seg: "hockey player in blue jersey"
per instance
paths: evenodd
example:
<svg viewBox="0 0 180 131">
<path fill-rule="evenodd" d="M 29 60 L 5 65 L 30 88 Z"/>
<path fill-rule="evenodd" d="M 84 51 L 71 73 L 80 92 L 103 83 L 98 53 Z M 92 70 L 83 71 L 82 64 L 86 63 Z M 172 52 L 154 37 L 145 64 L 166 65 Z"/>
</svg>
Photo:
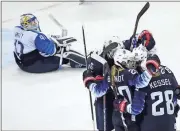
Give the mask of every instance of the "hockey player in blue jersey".
<svg viewBox="0 0 180 131">
<path fill-rule="evenodd" d="M 141 121 L 142 119 L 141 126 L 141 130 L 144 131 L 157 131 L 161 130 L 166 131 L 174 131 L 176 130 L 175 122 L 176 123 L 175 115 L 176 117 L 179 109 L 179 105 L 177 103 L 177 97 L 174 91 L 178 85 L 178 83 L 173 73 L 167 66 L 163 66 L 158 56 L 156 55 L 150 55 L 147 60 L 147 64 L 152 61 L 156 62 L 159 67 L 158 69 L 153 69 L 150 63 L 148 67 L 152 75 L 153 76 L 147 88 L 143 89 L 140 90 L 147 93 L 147 94 L 144 100 L 145 100 L 145 104 L 144 109 L 141 116 L 142 116 Z"/>
<path fill-rule="evenodd" d="M 147 87 L 146 88 L 138 89 L 140 92 L 144 92 L 146 95 L 144 96 L 136 95 L 135 94 L 133 99 L 141 99 L 143 104 L 138 104 L 141 103 L 137 100 L 132 102 L 132 105 L 141 105 L 137 108 L 141 109 L 141 112 L 134 114 L 137 115 L 136 119 L 139 125 L 141 131 L 174 131 L 176 130 L 175 125 L 176 122 L 175 117 L 177 117 L 178 109 L 179 111 L 179 106 L 177 103 L 177 99 L 179 95 L 178 91 L 174 93 L 175 88 L 178 89 L 178 84 L 175 77 L 173 73 L 168 67 L 161 65 L 160 58 L 156 55 L 149 55 L 147 59 L 146 66 L 149 73 L 152 74 L 152 78 Z M 127 107 L 128 102 L 122 99 L 120 99 L 117 107 L 120 107 L 121 107 L 122 102 L 124 106 L 125 111 L 120 108 L 119 109 L 119 111 L 124 112 L 129 112 L 130 114 L 134 113 L 128 111 L 128 105 Z"/>
<path fill-rule="evenodd" d="M 97 98 L 101 98 L 104 94 L 105 95 L 108 90 L 111 89 L 110 86 L 111 85 L 109 79 L 110 74 L 108 73 L 99 81 L 98 77 L 95 75 L 98 69 L 99 68 L 103 69 L 103 67 L 106 63 L 106 60 L 105 60 L 101 57 L 98 55 L 95 54 L 91 55 L 91 65 L 93 65 L 93 71 L 85 71 L 83 74 L 83 79 L 86 86 Z M 147 71 L 143 73 L 138 75 L 135 70 L 128 70 L 124 72 L 122 69 L 123 72 L 122 73 L 125 73 L 127 79 L 126 80 L 126 82 L 130 82 L 131 86 L 135 85 L 139 87 L 140 88 L 147 86 L 148 82 L 149 80 L 150 82 L 151 77 L 148 73 Z M 129 60 L 131 53 L 130 51 L 124 49 L 120 49 L 120 48 L 115 51 L 117 55 L 114 56 L 115 65 L 119 65 L 120 63 L 124 64 L 131 61 L 129 61 Z M 119 127 L 120 126 L 124 127 L 118 121 L 117 118 L 114 117 L 113 118 L 115 129 L 115 130 L 120 131 L 121 131 Z M 125 77 L 124 79 L 119 77 L 121 77 L 120 75 L 121 73 L 117 73 L 117 80 L 119 80 L 120 81 L 116 83 L 120 83 L 125 80 Z M 139 58 L 144 57 L 141 55 L 145 53 L 142 52 L 139 52 L 138 56 L 140 56 Z M 135 110 L 135 112 L 137 112 L 141 110 L 140 108 L 139 110 Z M 103 118 L 103 116 L 99 116 L 99 117 Z M 134 65 L 131 62 L 132 66 Z M 123 105 L 122 103 L 122 107 L 123 109 Z M 121 117 L 118 118 L 119 119 L 121 119 Z M 118 68 L 117 71 L 119 70 L 120 71 Z M 113 116 L 118 116 L 116 115 L 115 115 Z M 103 130 L 103 129 L 104 128 L 100 129 Z M 131 58 L 133 57 L 132 55 Z M 108 111 L 108 106 L 107 109 Z M 108 122 L 107 124 L 109 124 Z M 101 75 L 102 77 L 102 74 Z M 130 77 L 131 76 L 133 77 Z"/>
<path fill-rule="evenodd" d="M 113 92 L 111 88 L 110 87 L 105 95 L 106 96 L 106 100 L 107 106 L 106 104 L 107 111 L 106 128 L 107 130 L 111 130 L 115 127 L 112 126 L 112 120 L 113 104 L 114 96 Z M 99 130 L 103 130 L 104 126 L 103 109 L 103 97 L 98 97 L 97 96 L 95 103 L 96 118 L 97 124 L 97 129 Z M 130 50 L 130 46 L 133 44 L 130 44 L 130 40 L 122 41 L 121 40 L 118 36 L 113 36 L 112 38 L 105 40 L 104 46 L 106 46 L 110 44 L 111 43 L 118 43 L 118 48 L 122 49 L 123 48 Z M 103 72 L 103 64 L 99 62 L 96 59 L 99 59 L 100 62 L 102 58 L 103 59 L 101 55 L 98 57 L 97 55 L 95 59 L 90 59 L 93 57 L 91 57 L 89 58 L 92 63 L 94 63 L 91 65 L 94 65 L 93 76 L 102 76 Z M 114 65 L 114 63 L 113 54 L 116 49 L 114 49 L 106 54 L 105 59 L 107 62 L 110 68 Z M 146 32 L 143 31 L 141 34 L 141 37 L 144 38 L 140 40 L 145 43 L 147 36 L 152 36 L 148 31 Z M 149 44 L 151 48 L 149 48 L 151 52 L 155 50 L 154 49 L 155 42 L 153 38 L 149 37 L 152 40 L 148 41 L 148 45 Z M 98 81 L 100 80 L 98 77 Z M 135 53 L 134 51 L 133 53 Z M 101 96 L 101 94 L 99 95 Z M 137 38 L 138 40 L 138 37 Z"/>
<path fill-rule="evenodd" d="M 152 35 L 149 31 L 145 30 L 143 30 L 138 36 L 134 38 L 132 43 L 130 43 L 130 40 L 121 41 L 119 37 L 118 36 L 114 36 L 111 38 L 106 40 L 104 46 L 106 46 L 111 43 L 115 42 L 119 44 L 118 48 L 125 48 L 125 49 L 133 51 L 133 48 L 130 48 L 136 45 L 137 48 L 140 45 L 144 45 L 142 46 L 146 47 L 148 54 L 154 54 L 156 51 L 155 45 L 155 41 Z M 112 89 L 110 88 L 106 94 L 107 100 L 106 98 L 107 108 L 106 130 L 111 130 L 113 129 L 112 122 L 112 116 L 113 106 L 114 94 L 112 93 Z M 99 97 L 98 97 L 95 102 L 96 116 L 97 126 L 98 130 L 103 130 L 104 126 L 103 113 L 103 97 Z M 95 68 L 96 67 L 93 72 L 93 76 L 102 76 L 103 72 L 103 67 L 102 63 L 98 62 L 98 60 L 94 59 L 96 60 L 91 59 L 92 62 Z M 110 68 L 114 65 L 114 63 L 113 54 L 114 50 L 106 54 L 105 60 L 106 60 Z M 99 60 L 104 58 L 100 55 L 100 57 L 98 57 Z M 136 51 L 132 52 L 135 53 L 135 52 Z M 101 96 L 101 94 L 99 95 Z"/>
<path fill-rule="evenodd" d="M 96 82 L 100 82 L 101 83 L 103 79 L 103 61 L 105 65 L 106 61 L 108 65 L 111 68 L 114 64 L 114 60 L 112 56 L 113 53 L 116 49 L 109 51 L 103 58 L 103 54 L 102 52 L 104 48 L 106 48 L 109 44 L 114 43 L 118 43 L 118 47 L 116 48 L 122 48 L 123 44 L 121 40 L 117 36 L 113 36 L 113 37 L 107 40 L 105 40 L 102 50 L 98 51 L 95 51 L 89 56 L 87 61 L 89 66 L 89 70 L 92 74 L 97 80 Z M 104 89 L 105 92 L 106 101 L 105 99 L 106 105 L 106 131 L 110 131 L 114 129 L 114 127 L 112 121 L 113 105 L 114 97 L 113 90 L 110 88 L 106 90 L 106 86 Z M 94 105 L 95 107 L 96 122 L 97 128 L 99 131 L 103 131 L 104 129 L 104 124 L 103 100 L 103 95 L 100 93 L 105 93 L 103 92 L 99 92 L 99 94 L 94 94 L 94 93 L 93 89 L 87 88 L 90 89 L 92 92 L 96 97 Z M 100 61 L 102 62 L 99 62 Z"/>
<path fill-rule="evenodd" d="M 36 17 L 32 14 L 22 14 L 21 17 L 20 22 L 20 26 L 16 26 L 14 30 L 14 41 L 15 39 L 14 46 L 15 46 L 14 55 L 15 60 L 20 69 L 27 72 L 34 73 L 43 73 L 58 70 L 61 65 L 65 64 L 69 64 L 72 68 L 76 68 L 85 67 L 85 59 L 84 55 L 79 52 L 78 51 L 73 49 L 77 41 L 75 38 L 71 37 L 66 37 L 58 38 L 55 36 L 48 36 L 41 32 L 39 24 L 39 22 Z"/>
</svg>

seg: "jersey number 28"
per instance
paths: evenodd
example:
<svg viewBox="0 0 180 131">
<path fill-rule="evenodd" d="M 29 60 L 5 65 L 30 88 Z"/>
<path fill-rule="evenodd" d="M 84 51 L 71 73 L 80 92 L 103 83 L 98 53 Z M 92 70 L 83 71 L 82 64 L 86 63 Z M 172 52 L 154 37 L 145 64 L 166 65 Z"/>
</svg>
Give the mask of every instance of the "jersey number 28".
<svg viewBox="0 0 180 131">
<path fill-rule="evenodd" d="M 164 108 L 166 108 L 167 110 L 167 114 L 171 115 L 172 114 L 174 113 L 174 109 L 173 98 L 173 91 L 171 90 L 166 90 L 164 93 L 159 91 L 151 93 L 151 99 L 153 100 L 157 99 L 155 98 L 158 97 L 158 100 L 153 103 L 152 106 L 152 115 L 155 116 L 160 116 L 165 114 L 165 110 Z M 160 107 L 158 111 L 157 108 L 157 106 L 163 102 L 164 102 L 163 96 L 164 96 L 166 104 L 166 105 L 163 109 L 163 107 Z"/>
</svg>

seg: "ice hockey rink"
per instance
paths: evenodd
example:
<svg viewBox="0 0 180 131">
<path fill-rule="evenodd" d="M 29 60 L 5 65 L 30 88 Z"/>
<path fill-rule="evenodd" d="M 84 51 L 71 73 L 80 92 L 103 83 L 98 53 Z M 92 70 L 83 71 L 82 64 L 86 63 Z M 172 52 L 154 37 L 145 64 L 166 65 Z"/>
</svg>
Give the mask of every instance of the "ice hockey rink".
<svg viewBox="0 0 180 131">
<path fill-rule="evenodd" d="M 58 34 L 62 31 L 49 19 L 48 14 L 50 13 L 54 15 L 64 27 L 68 29 L 68 35 L 73 36 L 78 39 L 80 44 L 76 47 L 83 50 L 82 35 L 81 26 L 84 25 L 85 29 L 86 42 L 88 50 L 93 50 L 101 48 L 106 37 L 114 35 L 118 35 L 121 36 L 122 40 L 128 38 L 132 35 L 136 17 L 141 8 L 144 6 L 145 2 L 89 2 L 81 5 L 77 2 L 2 2 L 2 129 L 5 130 L 92 130 L 93 128 L 92 124 L 88 89 L 84 87 L 82 80 L 82 73 L 84 69 L 73 69 L 66 67 L 62 67 L 62 69 L 54 72 L 43 74 L 31 74 L 23 72 L 15 65 L 12 52 L 14 47 L 12 32 L 13 27 L 19 24 L 19 16 L 24 13 L 33 13 L 39 20 L 42 31 L 51 34 Z M 179 67 L 180 47 L 179 41 L 180 29 L 180 2 L 150 2 L 150 8 L 144 15 L 140 21 L 137 32 L 147 29 L 152 32 L 156 41 L 157 50 L 163 64 L 169 67 L 174 73 L 178 81 L 180 82 L 180 71 Z M 180 116 L 177 120 L 177 129 L 180 130 Z M 16 7 L 13 11 L 11 10 Z"/>
</svg>

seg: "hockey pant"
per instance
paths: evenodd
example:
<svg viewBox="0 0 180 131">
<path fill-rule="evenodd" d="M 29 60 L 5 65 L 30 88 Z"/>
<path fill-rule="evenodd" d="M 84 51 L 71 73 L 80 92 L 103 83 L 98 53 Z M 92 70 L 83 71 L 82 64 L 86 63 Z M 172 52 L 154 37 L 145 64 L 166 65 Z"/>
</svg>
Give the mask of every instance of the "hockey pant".
<svg viewBox="0 0 180 131">
<path fill-rule="evenodd" d="M 141 131 L 176 131 L 176 121 L 175 116 L 172 115 L 172 117 L 170 117 L 167 115 L 162 116 L 164 115 L 160 116 L 159 116 L 154 119 L 152 119 L 152 116 L 144 116 L 144 118 L 142 122 L 140 128 L 141 126 Z"/>
<path fill-rule="evenodd" d="M 21 69 L 26 72 L 33 73 L 44 73 L 58 70 L 60 66 L 59 64 L 60 60 L 60 57 L 56 56 L 45 57 L 41 57 L 41 59 L 36 60 L 31 64 L 25 66 L 21 63 L 20 62 L 14 53 L 15 59 L 15 60 L 20 69 Z M 82 67 L 80 65 L 75 63 L 72 61 L 68 62 L 70 61 L 66 59 L 63 59 L 63 63 L 61 64 L 65 64 L 70 63 L 70 66 L 73 68 L 78 68 Z"/>
<path fill-rule="evenodd" d="M 114 96 L 112 90 L 109 90 L 106 95 L 106 131 L 110 131 L 114 129 L 112 122 L 113 105 Z M 97 128 L 99 131 L 103 131 L 104 129 L 104 119 L 103 104 L 103 97 L 96 99 L 95 104 L 96 121 L 97 122 L 96 125 L 97 123 Z"/>
<path fill-rule="evenodd" d="M 33 73 L 44 73 L 54 71 L 59 69 L 59 62 L 60 58 L 56 56 L 53 56 L 49 57 L 44 57 L 43 59 L 35 61 L 34 63 L 28 66 L 24 66 L 20 64 L 18 64 L 19 68 L 26 72 Z"/>
</svg>

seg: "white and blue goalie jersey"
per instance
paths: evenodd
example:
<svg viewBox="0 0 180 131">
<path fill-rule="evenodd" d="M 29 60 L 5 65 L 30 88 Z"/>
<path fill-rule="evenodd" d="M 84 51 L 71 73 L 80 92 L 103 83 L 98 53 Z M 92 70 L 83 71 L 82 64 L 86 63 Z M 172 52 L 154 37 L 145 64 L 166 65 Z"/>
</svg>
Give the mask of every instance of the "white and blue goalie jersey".
<svg viewBox="0 0 180 131">
<path fill-rule="evenodd" d="M 47 38 L 47 36 L 40 32 L 30 31 L 25 30 L 20 26 L 16 26 L 14 30 L 14 40 L 15 40 L 14 44 L 15 48 L 14 51 L 14 55 L 16 62 L 20 64 L 27 65 L 27 66 L 32 64 L 37 60 L 42 58 L 43 57 L 47 57 L 55 55 L 56 51 L 56 46 L 53 41 Z"/>
</svg>

